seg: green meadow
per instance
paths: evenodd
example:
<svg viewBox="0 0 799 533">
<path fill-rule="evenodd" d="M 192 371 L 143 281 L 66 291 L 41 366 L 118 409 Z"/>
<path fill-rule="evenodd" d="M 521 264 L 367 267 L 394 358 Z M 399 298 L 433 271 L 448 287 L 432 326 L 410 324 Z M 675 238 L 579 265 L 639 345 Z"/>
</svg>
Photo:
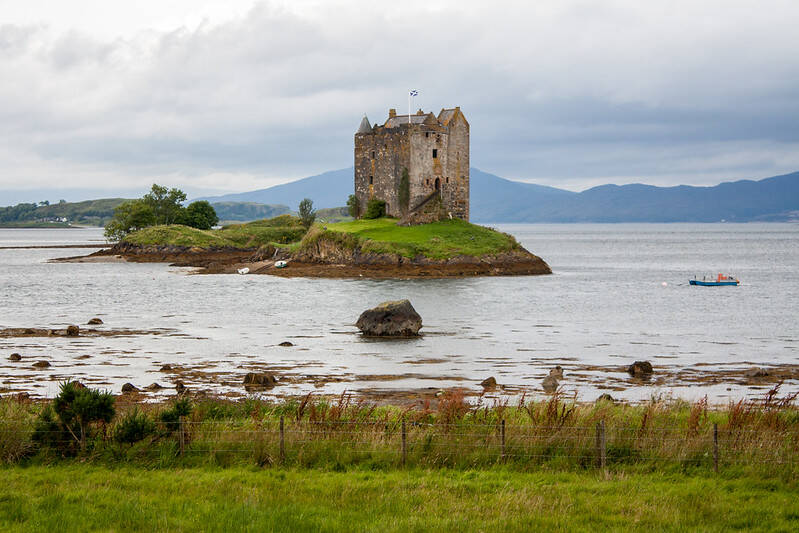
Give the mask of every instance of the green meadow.
<svg viewBox="0 0 799 533">
<path fill-rule="evenodd" d="M 4 531 L 364 531 L 396 532 L 413 531 L 638 531 L 645 530 L 668 531 L 795 531 L 799 526 L 799 501 L 795 482 L 742 477 L 710 477 L 706 475 L 573 472 L 516 472 L 498 468 L 490 470 L 356 470 L 340 472 L 314 469 L 207 468 L 169 469 L 119 468 L 76 464 L 66 465 L 4 468 L 0 496 L 0 528 Z"/>
</svg>

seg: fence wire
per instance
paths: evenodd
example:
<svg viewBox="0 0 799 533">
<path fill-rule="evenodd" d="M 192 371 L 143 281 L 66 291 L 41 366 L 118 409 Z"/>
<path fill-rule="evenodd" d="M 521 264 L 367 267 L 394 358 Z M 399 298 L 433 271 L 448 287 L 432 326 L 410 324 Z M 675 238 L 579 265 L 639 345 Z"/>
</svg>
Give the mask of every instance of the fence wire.
<svg viewBox="0 0 799 533">
<path fill-rule="evenodd" d="M 317 421 L 287 419 L 273 420 L 223 420 L 195 421 L 184 419 L 167 430 L 157 431 L 138 442 L 130 442 L 128 450 L 135 445 L 141 454 L 165 446 L 179 456 L 234 456 L 271 464 L 309 464 L 326 461 L 350 462 L 375 461 L 391 464 L 424 466 L 513 464 L 530 465 L 552 462 L 602 468 L 616 465 L 673 463 L 717 469 L 729 465 L 759 464 L 793 468 L 799 458 L 799 432 L 775 429 L 755 431 L 709 426 L 698 428 L 672 427 L 640 428 L 605 426 L 603 421 L 594 426 L 542 426 L 506 424 L 445 424 L 392 421 L 347 420 Z M 85 450 L 86 443 L 77 438 L 80 433 L 30 427 L 0 429 L 0 452 L 4 442 L 16 438 L 32 439 L 45 446 Z M 99 430 L 96 440 L 109 446 L 121 446 L 110 427 Z"/>
</svg>

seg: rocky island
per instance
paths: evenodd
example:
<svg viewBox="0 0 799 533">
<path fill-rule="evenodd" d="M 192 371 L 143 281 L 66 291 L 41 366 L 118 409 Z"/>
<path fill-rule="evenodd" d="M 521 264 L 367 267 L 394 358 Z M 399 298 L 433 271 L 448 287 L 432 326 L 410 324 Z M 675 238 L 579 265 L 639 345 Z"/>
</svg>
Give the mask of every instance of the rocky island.
<svg viewBox="0 0 799 533">
<path fill-rule="evenodd" d="M 470 126 L 459 106 L 443 110 L 437 115 L 420 110 L 414 115 L 399 115 L 392 108 L 384 124 L 372 126 L 365 115 L 354 136 L 354 192 L 346 203 L 353 221 L 314 224 L 310 198 L 300 203 L 300 218 L 285 214 L 271 219 L 210 229 L 218 220 L 211 206 L 196 202 L 185 209 L 174 200 L 186 200 L 183 192 L 155 185 L 138 208 L 151 209 L 156 224 L 144 228 L 131 218 L 124 222 L 125 213 L 135 213 L 134 205 L 118 209 L 119 221 L 106 228 L 106 234 L 120 239 L 116 245 L 86 258 L 67 259 L 85 261 L 120 260 L 147 262 L 168 262 L 178 266 L 201 267 L 205 273 L 251 273 L 309 277 L 360 277 L 385 278 L 535 275 L 552 273 L 550 267 L 540 258 L 523 248 L 511 235 L 470 223 L 469 150 Z M 202 215 L 197 225 L 187 211 L 193 209 Z M 175 216 L 158 219 L 154 214 L 174 212 Z M 167 224 L 183 218 L 189 225 Z M 301 214 L 306 201 L 306 216 Z"/>
<path fill-rule="evenodd" d="M 289 277 L 360 277 L 383 278 L 444 277 L 550 274 L 551 270 L 544 260 L 526 250 L 510 235 L 485 227 L 454 219 L 410 226 L 400 226 L 397 219 L 384 218 L 327 224 L 316 223 L 306 231 L 295 216 L 283 215 L 272 219 L 228 226 L 213 230 L 202 230 L 181 226 L 155 226 L 131 233 L 112 247 L 87 256 L 60 260 L 85 262 L 102 261 L 163 262 L 179 266 L 199 267 L 201 273 L 235 273 L 246 267 L 250 274 L 268 274 Z M 276 268 L 277 261 L 286 261 L 286 268 Z"/>
</svg>

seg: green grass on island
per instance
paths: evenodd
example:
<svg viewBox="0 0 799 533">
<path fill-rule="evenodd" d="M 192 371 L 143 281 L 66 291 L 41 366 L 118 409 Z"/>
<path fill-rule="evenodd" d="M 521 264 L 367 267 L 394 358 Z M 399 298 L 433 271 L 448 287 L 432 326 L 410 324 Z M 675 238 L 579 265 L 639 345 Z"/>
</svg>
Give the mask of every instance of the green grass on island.
<svg viewBox="0 0 799 533">
<path fill-rule="evenodd" d="M 489 471 L 427 470 L 345 471 L 244 467 L 229 468 L 149 469 L 126 466 L 111 468 L 77 464 L 0 469 L 4 480 L 0 492 L 0 528 L 4 531 L 331 531 L 368 531 L 393 532 L 416 531 L 593 531 L 616 530 L 679 531 L 795 531 L 799 526 L 799 501 L 794 483 L 758 479 L 679 475 L 547 472 L 518 473 L 499 468 Z"/>
<path fill-rule="evenodd" d="M 326 229 L 316 228 L 316 232 L 309 233 L 304 242 L 312 242 L 317 239 L 327 238 L 349 247 L 360 246 L 363 252 L 398 254 L 408 258 L 420 255 L 435 259 L 446 259 L 461 255 L 476 256 L 491 255 L 516 250 L 521 248 L 517 241 L 510 235 L 482 226 L 455 219 L 414 226 L 397 226 L 397 219 L 387 218 L 370 220 L 358 220 L 325 225 Z"/>
<path fill-rule="evenodd" d="M 274 218 L 246 223 L 226 225 L 219 229 L 203 230 L 180 225 L 153 226 L 131 233 L 124 238 L 123 242 L 140 245 L 171 246 L 210 248 L 228 247 L 250 249 L 269 244 L 286 244 L 300 240 L 306 231 L 297 218 L 289 215 L 282 215 Z"/>
<path fill-rule="evenodd" d="M 122 242 L 140 245 L 173 246 L 209 248 L 229 247 L 249 249 L 271 244 L 295 250 L 324 239 L 351 249 L 359 246 L 364 253 L 396 254 L 412 258 L 420 255 L 435 259 L 446 259 L 461 255 L 476 256 L 492 255 L 517 250 L 521 248 L 513 236 L 495 230 L 456 219 L 413 226 L 397 226 L 398 219 L 386 218 L 331 223 L 317 222 L 307 234 L 297 217 L 282 215 L 271 219 L 224 226 L 220 229 L 202 230 L 179 225 L 155 226 L 137 231 L 126 236 Z"/>
</svg>

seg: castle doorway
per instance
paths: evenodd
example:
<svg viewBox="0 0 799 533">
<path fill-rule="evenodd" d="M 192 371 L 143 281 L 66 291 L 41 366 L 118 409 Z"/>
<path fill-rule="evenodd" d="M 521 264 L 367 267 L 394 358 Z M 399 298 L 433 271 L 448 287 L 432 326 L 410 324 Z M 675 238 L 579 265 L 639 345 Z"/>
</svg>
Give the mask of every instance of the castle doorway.
<svg viewBox="0 0 799 533">
<path fill-rule="evenodd" d="M 435 181 L 435 190 L 438 191 L 440 190 L 441 186 L 441 182 L 440 178 L 436 178 Z"/>
</svg>

